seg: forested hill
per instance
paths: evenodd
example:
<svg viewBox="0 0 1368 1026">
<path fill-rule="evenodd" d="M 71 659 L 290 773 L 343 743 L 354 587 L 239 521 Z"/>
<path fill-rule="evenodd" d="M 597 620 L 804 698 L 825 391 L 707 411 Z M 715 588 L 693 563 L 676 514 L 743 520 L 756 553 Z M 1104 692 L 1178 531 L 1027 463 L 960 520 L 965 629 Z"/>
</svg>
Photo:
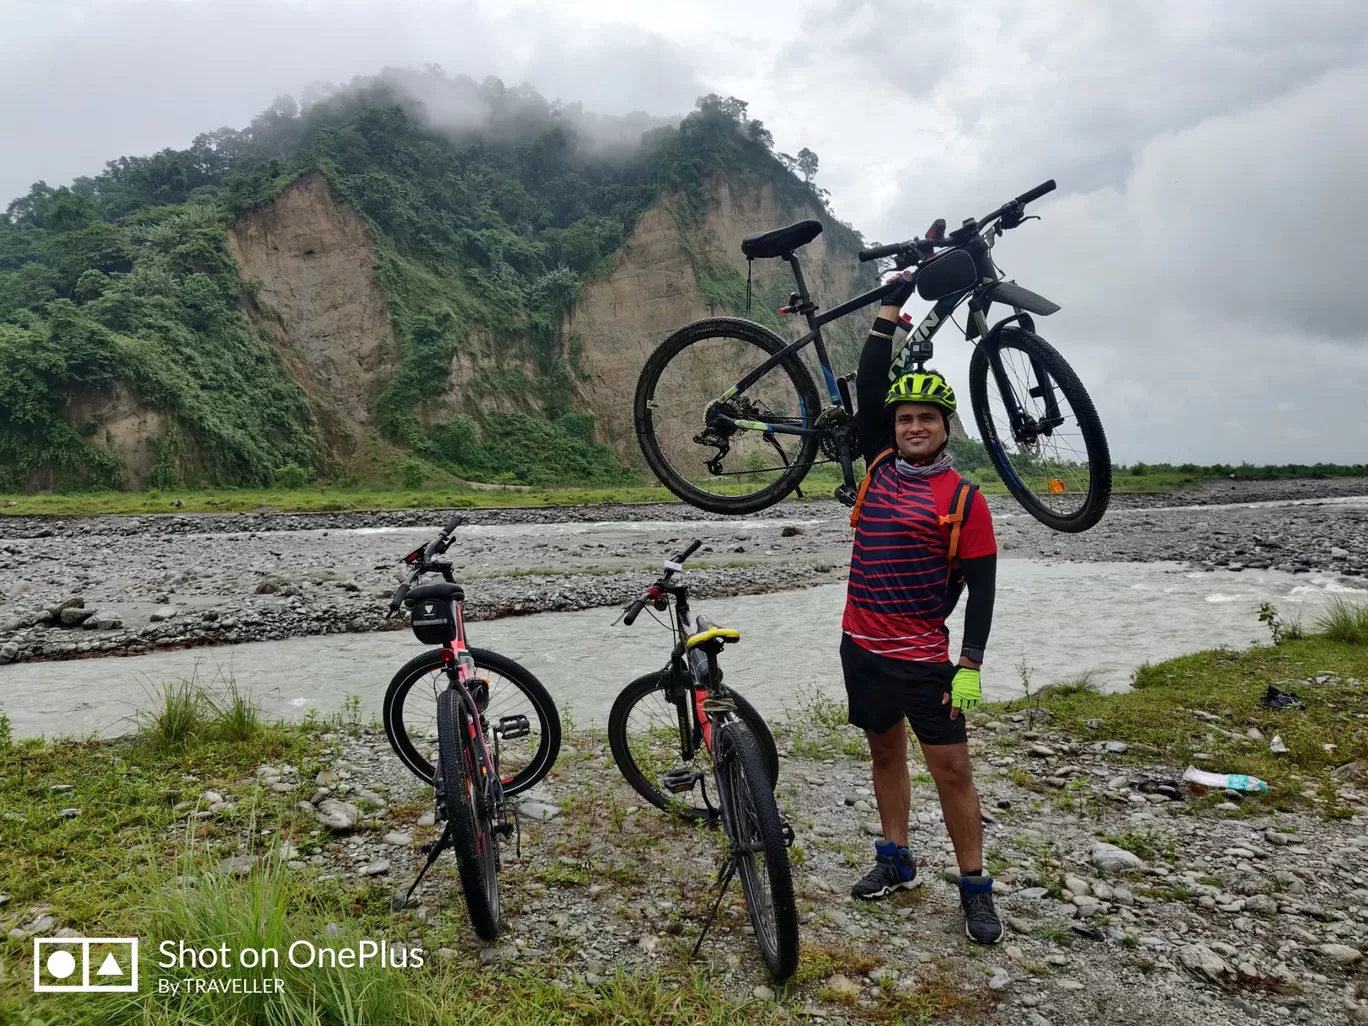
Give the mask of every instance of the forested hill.
<svg viewBox="0 0 1368 1026">
<path fill-rule="evenodd" d="M 393 478 L 441 475 L 536 483 L 615 480 L 631 475 L 630 390 L 646 353 L 675 326 L 712 311 L 741 311 L 747 295 L 739 236 L 806 216 L 820 217 L 827 231 L 804 252 L 816 292 L 828 304 L 872 280 L 854 261 L 860 236 L 827 211 L 815 153 L 776 154 L 770 134 L 739 99 L 707 96 L 681 121 L 599 117 L 488 78 L 483 84 L 433 70 L 387 73 L 298 103 L 284 97 L 243 129 L 201 135 L 186 149 L 110 161 L 102 173 L 56 189 L 39 182 L 0 217 L 0 491 Z M 772 323 L 789 286 L 785 267 L 756 263 L 754 316 Z"/>
</svg>

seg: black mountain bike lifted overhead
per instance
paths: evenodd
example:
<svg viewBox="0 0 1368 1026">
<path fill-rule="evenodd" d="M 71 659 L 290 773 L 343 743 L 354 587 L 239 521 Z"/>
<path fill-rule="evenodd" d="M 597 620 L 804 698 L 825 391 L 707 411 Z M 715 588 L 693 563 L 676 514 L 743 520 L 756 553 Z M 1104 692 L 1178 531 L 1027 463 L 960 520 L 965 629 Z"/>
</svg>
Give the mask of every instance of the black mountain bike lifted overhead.
<svg viewBox="0 0 1368 1026">
<path fill-rule="evenodd" d="M 1056 313 L 1056 304 L 1000 276 L 991 252 L 997 238 L 1026 221 L 1025 206 L 1056 188 L 1053 179 L 947 234 L 944 219 L 934 223 L 927 237 L 861 251 L 861 261 L 889 258 L 902 275 L 820 314 L 805 285 L 796 250 L 819 236 L 823 225 L 814 219 L 745 237 L 741 248 L 748 259 L 778 258 L 790 263 L 798 287 L 780 313 L 804 315 L 810 331 L 790 343 L 758 323 L 740 318 L 707 318 L 682 327 L 652 353 L 641 372 L 634 401 L 635 430 L 646 460 L 663 484 L 686 502 L 714 513 L 743 514 L 769 507 L 798 489 L 815 463 L 838 463 L 842 478 L 835 497 L 852 505 L 856 494 L 854 463 L 859 454 L 849 376 L 836 378 L 822 338 L 821 326 L 874 303 L 901 305 L 915 292 L 935 305 L 895 351 L 888 377 L 923 369 L 933 354 L 932 338 L 961 304 L 967 309 L 966 340 L 977 340 L 969 369 L 971 404 L 988 457 L 1012 495 L 1039 521 L 1061 532 L 1081 532 L 1099 522 L 1112 492 L 1110 455 L 1100 420 L 1082 383 L 1058 352 L 1035 333 L 1032 316 Z M 824 404 L 799 352 L 812 343 L 828 393 Z M 987 315 L 994 302 L 1014 311 L 990 326 Z"/>
</svg>

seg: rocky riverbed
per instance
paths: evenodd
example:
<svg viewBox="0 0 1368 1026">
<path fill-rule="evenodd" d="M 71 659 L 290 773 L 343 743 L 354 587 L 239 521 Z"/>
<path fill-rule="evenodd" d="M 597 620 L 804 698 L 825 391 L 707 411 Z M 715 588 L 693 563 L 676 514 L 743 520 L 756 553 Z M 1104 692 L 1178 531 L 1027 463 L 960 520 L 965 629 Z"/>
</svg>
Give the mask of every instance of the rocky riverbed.
<svg viewBox="0 0 1368 1026">
<path fill-rule="evenodd" d="M 0 662 L 145 652 L 149 650 L 399 628 L 398 621 L 386 619 L 387 600 L 403 574 L 398 559 L 446 519 L 441 510 L 324 514 L 215 514 L 63 518 L 9 517 L 0 524 Z M 459 539 L 448 554 L 468 594 L 467 614 L 473 619 L 620 604 L 640 593 L 665 555 L 695 536 L 705 541 L 690 578 L 701 597 L 796 589 L 843 579 L 849 552 L 848 510 L 829 500 L 790 502 L 748 518 L 722 518 L 679 504 L 469 510 Z M 1259 483 L 1222 481 L 1172 496 L 1116 496 L 1104 522 L 1083 535 L 1061 535 L 1038 524 L 1007 497 L 990 498 L 1003 557 L 1078 560 L 1174 560 L 1202 568 L 1320 571 L 1354 578 L 1368 574 L 1368 509 L 1368 481 L 1338 480 Z"/>
<path fill-rule="evenodd" d="M 1368 803 L 1358 764 L 1329 778 L 1330 792 L 1309 786 L 1305 813 L 1252 812 L 1250 799 L 1168 785 L 1182 773 L 1156 750 L 1126 751 L 1125 744 L 1082 741 L 1025 715 L 974 715 L 970 735 L 985 812 L 985 849 L 1008 934 L 1000 947 L 976 948 L 965 940 L 954 884 L 956 870 L 932 785 L 921 775 L 913 781 L 912 841 L 924 886 L 877 903 L 856 902 L 847 890 L 871 859 L 877 812 L 859 739 L 846 728 L 807 724 L 776 729 L 783 758 L 778 794 L 782 813 L 794 828 L 793 873 L 801 920 L 802 961 L 796 981 L 776 988 L 763 971 L 735 884 L 696 961 L 688 956 L 709 911 L 723 844 L 717 832 L 675 822 L 637 798 L 617 774 L 601 734 L 571 733 L 551 776 L 521 801 L 522 857 L 507 848 L 500 881 L 504 931 L 496 946 L 483 946 L 466 931 L 436 933 L 461 903 L 454 866 L 445 858 L 390 935 L 466 971 L 497 973 L 510 967 L 596 988 L 616 973 L 667 972 L 701 964 L 737 1003 L 778 1001 L 820 1023 L 944 1012 L 948 1021 L 1060 1026 L 1113 1021 L 1130 1026 L 1368 1022 L 1362 971 L 1368 935 Z M 246 874 L 265 856 L 262 835 L 275 836 L 289 873 L 338 879 L 360 892 L 407 888 L 421 857 L 416 846 L 433 837 L 429 792 L 401 767 L 378 732 L 364 728 L 322 735 L 317 764 L 264 766 L 239 780 L 175 782 L 181 816 L 202 819 L 221 873 Z M 18 937 L 68 927 L 50 907 L 26 903 L 0 908 L 0 928 Z M 297 800 L 286 822 L 263 825 L 238 811 L 257 807 L 262 792 Z M 1322 818 L 1328 796 L 1348 818 Z"/>
</svg>

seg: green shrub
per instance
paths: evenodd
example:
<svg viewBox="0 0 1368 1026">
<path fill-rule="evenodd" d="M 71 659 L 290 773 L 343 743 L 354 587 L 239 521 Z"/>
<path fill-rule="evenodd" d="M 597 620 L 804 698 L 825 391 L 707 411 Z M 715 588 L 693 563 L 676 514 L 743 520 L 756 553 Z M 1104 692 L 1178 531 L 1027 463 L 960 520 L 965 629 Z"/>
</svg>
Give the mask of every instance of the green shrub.
<svg viewBox="0 0 1368 1026">
<path fill-rule="evenodd" d="M 1350 601 L 1337 595 L 1332 600 L 1327 610 L 1318 617 L 1317 626 L 1324 635 L 1332 640 L 1352 645 L 1368 645 L 1368 604 Z"/>
<path fill-rule="evenodd" d="M 315 477 L 312 471 L 300 466 L 296 463 L 291 462 L 277 468 L 274 472 L 274 484 L 282 489 L 293 490 L 308 487 L 314 483 Z"/>
</svg>

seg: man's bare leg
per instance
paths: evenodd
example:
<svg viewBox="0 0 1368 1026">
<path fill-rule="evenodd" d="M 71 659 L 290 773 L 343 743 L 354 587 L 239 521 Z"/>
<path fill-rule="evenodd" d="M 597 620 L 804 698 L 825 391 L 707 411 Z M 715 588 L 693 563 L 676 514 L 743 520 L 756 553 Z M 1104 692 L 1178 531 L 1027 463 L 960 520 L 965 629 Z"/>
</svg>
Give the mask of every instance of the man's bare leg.
<svg viewBox="0 0 1368 1026">
<path fill-rule="evenodd" d="M 899 721 L 894 727 L 882 732 L 866 731 L 871 753 L 873 785 L 877 801 L 884 838 L 904 848 L 908 846 L 908 824 L 910 808 L 910 779 L 907 761 L 907 729 L 905 721 Z"/>
<path fill-rule="evenodd" d="M 982 840 L 979 798 L 974 784 L 967 743 L 948 745 L 922 745 L 922 751 L 938 791 L 947 829 L 952 841 L 961 873 L 982 871 Z"/>
</svg>

